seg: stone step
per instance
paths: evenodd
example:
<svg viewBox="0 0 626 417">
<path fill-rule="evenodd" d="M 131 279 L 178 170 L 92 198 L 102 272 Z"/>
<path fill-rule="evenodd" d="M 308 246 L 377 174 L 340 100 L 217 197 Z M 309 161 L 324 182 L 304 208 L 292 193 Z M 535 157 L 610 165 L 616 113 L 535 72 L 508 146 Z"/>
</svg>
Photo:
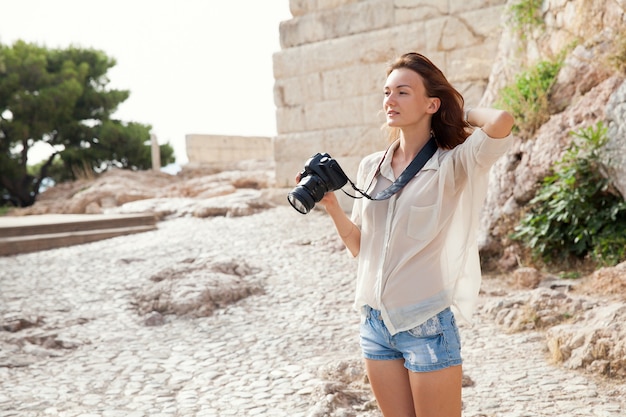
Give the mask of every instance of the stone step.
<svg viewBox="0 0 626 417">
<path fill-rule="evenodd" d="M 4 256 L 50 249 L 86 243 L 118 236 L 148 231 L 156 229 L 156 217 L 151 214 L 131 214 L 127 215 L 47 215 L 14 217 L 8 216 L 0 217 L 0 256 Z"/>
<path fill-rule="evenodd" d="M 25 216 L 8 216 L 0 217 L 0 238 L 15 236 L 19 236 L 41 234 L 49 234 L 78 231 L 119 228 L 143 225 L 154 225 L 156 220 L 153 214 L 143 214 L 105 215 L 75 214 L 52 214 Z"/>
</svg>

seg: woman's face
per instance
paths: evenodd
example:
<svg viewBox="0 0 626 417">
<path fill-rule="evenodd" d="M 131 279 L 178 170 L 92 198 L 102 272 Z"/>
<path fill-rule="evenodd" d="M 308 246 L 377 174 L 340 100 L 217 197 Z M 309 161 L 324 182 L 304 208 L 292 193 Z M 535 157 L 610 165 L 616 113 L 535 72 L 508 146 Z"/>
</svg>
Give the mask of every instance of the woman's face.
<svg viewBox="0 0 626 417">
<path fill-rule="evenodd" d="M 436 112 L 439 106 L 439 99 L 428 97 L 422 78 L 419 74 L 412 70 L 407 68 L 401 68 L 392 71 L 387 78 L 384 88 L 384 96 L 383 107 L 386 115 L 386 119 L 388 126 L 401 128 L 419 124 Z"/>
</svg>

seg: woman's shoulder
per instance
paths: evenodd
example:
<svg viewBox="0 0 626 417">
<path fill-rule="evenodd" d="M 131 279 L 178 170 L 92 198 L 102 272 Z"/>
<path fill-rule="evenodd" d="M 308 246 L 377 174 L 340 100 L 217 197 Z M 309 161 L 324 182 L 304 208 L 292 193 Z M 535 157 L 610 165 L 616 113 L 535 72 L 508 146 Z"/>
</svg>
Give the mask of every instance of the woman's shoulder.
<svg viewBox="0 0 626 417">
<path fill-rule="evenodd" d="M 481 147 L 482 143 L 490 140 L 492 141 L 496 140 L 491 138 L 480 128 L 475 128 L 472 132 L 463 142 L 452 149 L 450 153 L 453 154 L 460 152 L 461 149 L 466 149 L 474 147 Z M 448 152 L 444 152 L 447 154 Z"/>
<path fill-rule="evenodd" d="M 501 139 L 492 138 L 480 128 L 476 128 L 463 143 L 448 151 L 442 153 L 441 157 L 444 159 L 447 157 L 456 161 L 462 160 L 473 161 L 477 164 L 485 167 L 491 165 L 509 149 L 511 141 L 511 135 Z"/>
</svg>

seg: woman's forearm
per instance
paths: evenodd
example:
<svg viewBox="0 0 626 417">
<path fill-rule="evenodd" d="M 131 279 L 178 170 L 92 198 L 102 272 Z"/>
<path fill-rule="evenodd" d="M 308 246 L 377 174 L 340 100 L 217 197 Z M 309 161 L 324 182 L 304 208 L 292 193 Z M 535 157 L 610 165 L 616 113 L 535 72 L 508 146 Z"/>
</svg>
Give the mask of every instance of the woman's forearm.
<svg viewBox="0 0 626 417">
<path fill-rule="evenodd" d="M 354 224 L 335 199 L 335 202 L 327 204 L 324 207 L 332 219 L 338 234 L 346 247 L 355 258 L 358 255 L 360 251 L 361 230 Z"/>
<path fill-rule="evenodd" d="M 514 123 L 514 118 L 507 111 L 490 108 L 474 108 L 466 110 L 466 121 L 473 126 L 480 127 L 490 138 L 498 139 L 507 137 L 510 133 Z"/>
</svg>

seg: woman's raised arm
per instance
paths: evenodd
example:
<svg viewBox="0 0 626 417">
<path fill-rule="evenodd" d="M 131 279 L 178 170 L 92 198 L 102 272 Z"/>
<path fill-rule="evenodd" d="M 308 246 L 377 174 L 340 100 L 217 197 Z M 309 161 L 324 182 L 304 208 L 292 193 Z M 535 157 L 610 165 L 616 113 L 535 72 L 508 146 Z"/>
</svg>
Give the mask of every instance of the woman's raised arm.
<svg viewBox="0 0 626 417">
<path fill-rule="evenodd" d="M 465 116 L 468 123 L 473 126 L 480 127 L 490 138 L 499 139 L 507 137 L 510 133 L 514 124 L 514 118 L 507 111 L 490 108 L 474 108 L 466 110 Z"/>
</svg>

